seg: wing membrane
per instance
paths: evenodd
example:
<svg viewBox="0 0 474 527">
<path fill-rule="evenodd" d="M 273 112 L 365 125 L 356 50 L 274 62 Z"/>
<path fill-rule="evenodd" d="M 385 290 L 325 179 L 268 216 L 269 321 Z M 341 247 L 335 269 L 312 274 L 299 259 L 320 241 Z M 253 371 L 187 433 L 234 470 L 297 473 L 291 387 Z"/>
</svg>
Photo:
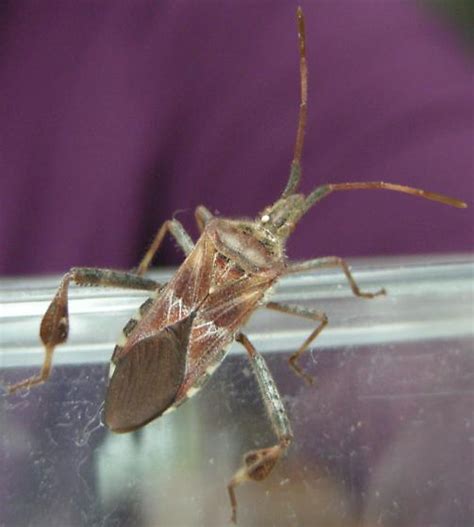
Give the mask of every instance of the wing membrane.
<svg viewBox="0 0 474 527">
<path fill-rule="evenodd" d="M 192 323 L 195 314 L 188 317 L 154 335 L 145 338 L 135 343 L 128 353 L 118 360 L 110 382 L 105 403 L 105 422 L 110 429 L 116 432 L 127 432 L 143 426 L 160 415 L 173 403 L 184 378 L 186 365 L 186 353 L 189 341 Z"/>
</svg>

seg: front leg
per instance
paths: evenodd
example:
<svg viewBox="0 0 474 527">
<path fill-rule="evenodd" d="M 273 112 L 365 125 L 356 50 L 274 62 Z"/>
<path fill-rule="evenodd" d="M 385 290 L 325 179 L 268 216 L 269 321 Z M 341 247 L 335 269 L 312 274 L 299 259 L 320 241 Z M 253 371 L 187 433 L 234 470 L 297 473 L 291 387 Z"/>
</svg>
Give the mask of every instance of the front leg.
<svg viewBox="0 0 474 527">
<path fill-rule="evenodd" d="M 201 234 L 203 232 L 207 223 L 214 217 L 210 211 L 205 207 L 205 206 L 201 205 L 196 208 L 195 213 L 195 218 L 198 228 Z"/>
<path fill-rule="evenodd" d="M 136 271 L 137 275 L 142 276 L 148 269 L 153 258 L 159 249 L 166 234 L 169 231 L 183 251 L 187 257 L 194 247 L 194 243 L 180 222 L 176 219 L 172 219 L 164 222 L 157 232 L 151 245 L 142 259 Z"/>
<path fill-rule="evenodd" d="M 366 298 L 373 298 L 373 297 L 386 294 L 386 290 L 382 288 L 374 293 L 361 291 L 354 278 L 353 277 L 348 265 L 344 259 L 334 256 L 319 258 L 306 261 L 289 264 L 285 274 L 292 274 L 317 269 L 332 268 L 339 267 L 344 273 L 355 296 Z"/>
<path fill-rule="evenodd" d="M 68 304 L 68 291 L 70 280 L 79 285 L 111 287 L 117 287 L 138 290 L 155 291 L 162 287 L 158 282 L 129 273 L 114 271 L 105 269 L 87 268 L 73 268 L 63 277 L 57 291 L 42 320 L 40 328 L 40 337 L 45 349 L 44 361 L 39 374 L 6 387 L 9 393 L 43 383 L 50 375 L 54 350 L 56 346 L 63 343 L 67 340 L 69 327 Z"/>
<path fill-rule="evenodd" d="M 257 380 L 262 398 L 265 404 L 266 411 L 278 440 L 276 444 L 270 447 L 247 452 L 244 456 L 243 463 L 234 475 L 228 485 L 228 491 L 232 510 L 231 521 L 236 524 L 237 504 L 234 488 L 247 481 L 261 481 L 267 477 L 277 462 L 289 446 L 293 437 L 289 420 L 280 395 L 270 372 L 263 358 L 256 350 L 245 334 L 239 333 L 236 337 L 236 341 L 242 344 L 247 351 L 253 372 Z"/>
</svg>

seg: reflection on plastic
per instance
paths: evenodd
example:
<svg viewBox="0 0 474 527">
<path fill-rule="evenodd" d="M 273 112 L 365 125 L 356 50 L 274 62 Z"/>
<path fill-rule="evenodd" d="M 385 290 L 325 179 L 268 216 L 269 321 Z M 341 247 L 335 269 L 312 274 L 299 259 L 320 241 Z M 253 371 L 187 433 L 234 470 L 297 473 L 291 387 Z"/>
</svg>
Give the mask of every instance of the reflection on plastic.
<svg viewBox="0 0 474 527">
<path fill-rule="evenodd" d="M 302 362 L 317 379 L 317 387 L 309 388 L 289 370 L 285 358 L 307 335 L 311 325 L 286 315 L 260 312 L 246 330 L 256 347 L 263 351 L 282 393 L 293 423 L 295 443 L 267 481 L 238 488 L 240 526 L 371 526 L 469 525 L 472 521 L 473 362 L 473 262 L 445 257 L 442 262 L 423 260 L 372 262 L 373 268 L 354 266 L 355 275 L 366 290 L 386 286 L 389 296 L 371 301 L 353 298 L 343 278 L 335 271 L 284 280 L 274 297 L 286 302 L 304 302 L 327 311 L 331 324 Z M 120 329 L 144 298 L 140 293 L 75 288 L 71 293 L 71 342 L 57 349 L 51 381 L 39 388 L 10 397 L 2 395 L 0 407 L 1 458 L 0 487 L 0 526 L 214 526 L 227 524 L 230 512 L 225 486 L 246 450 L 271 444 L 273 437 L 244 354 L 236 347 L 202 392 L 178 410 L 133 434 L 113 435 L 101 423 L 101 409 L 106 386 L 107 362 Z M 53 294 L 58 280 L 6 281 L 0 285 L 0 310 L 1 380 L 12 382 L 31 373 L 41 364 L 42 352 L 38 339 L 39 320 Z"/>
</svg>

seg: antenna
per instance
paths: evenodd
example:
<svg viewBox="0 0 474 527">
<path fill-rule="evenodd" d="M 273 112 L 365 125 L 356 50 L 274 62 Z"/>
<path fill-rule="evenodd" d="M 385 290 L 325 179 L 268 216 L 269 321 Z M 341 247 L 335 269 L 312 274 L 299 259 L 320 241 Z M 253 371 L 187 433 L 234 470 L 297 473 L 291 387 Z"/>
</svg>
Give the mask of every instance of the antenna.
<svg viewBox="0 0 474 527">
<path fill-rule="evenodd" d="M 304 142 L 304 138 L 307 119 L 307 104 L 308 82 L 308 71 L 306 57 L 305 27 L 304 16 L 301 7 L 298 7 L 296 16 L 297 22 L 298 35 L 300 59 L 300 101 L 299 116 L 293 161 L 292 160 L 289 180 L 280 198 L 284 198 L 293 193 L 298 186 L 301 176 L 301 159 Z"/>
</svg>

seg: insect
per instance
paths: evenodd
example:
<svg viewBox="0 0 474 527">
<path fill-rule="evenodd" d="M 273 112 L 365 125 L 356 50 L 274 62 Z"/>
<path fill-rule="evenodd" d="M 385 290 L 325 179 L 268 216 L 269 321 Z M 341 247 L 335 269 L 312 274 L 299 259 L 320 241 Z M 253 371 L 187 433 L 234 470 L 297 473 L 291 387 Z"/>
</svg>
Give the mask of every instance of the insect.
<svg viewBox="0 0 474 527">
<path fill-rule="evenodd" d="M 368 182 L 328 184 L 316 188 L 306 196 L 297 192 L 301 174 L 301 160 L 307 116 L 308 79 L 304 20 L 302 9 L 297 9 L 300 76 L 300 108 L 293 159 L 287 184 L 277 201 L 263 210 L 254 220 L 215 217 L 205 206 L 196 207 L 195 216 L 201 235 L 195 244 L 177 219 L 167 220 L 158 231 L 151 245 L 134 273 L 91 268 L 73 268 L 64 275 L 56 293 L 41 322 L 40 336 L 45 348 L 44 363 L 39 374 L 10 386 L 8 391 L 13 392 L 42 383 L 50 376 L 54 348 L 67 340 L 69 324 L 68 307 L 68 284 L 129 288 L 149 291 L 149 297 L 141 306 L 137 315 L 127 323 L 111 357 L 111 374 L 105 402 L 105 423 L 112 431 L 120 433 L 133 431 L 182 404 L 202 387 L 223 359 L 230 344 L 235 340 L 244 346 L 259 387 L 268 416 L 276 436 L 275 444 L 246 453 L 242 463 L 228 484 L 232 521 L 236 522 L 237 513 L 236 487 L 249 480 L 260 481 L 265 479 L 288 448 L 293 438 L 290 422 L 277 388 L 263 357 L 259 354 L 241 328 L 256 309 L 263 307 L 314 321 L 315 328 L 288 361 L 291 368 L 309 384 L 313 379 L 299 364 L 300 357 L 328 323 L 324 312 L 309 308 L 270 301 L 267 296 L 280 277 L 299 272 L 334 267 L 342 270 L 355 296 L 370 298 L 385 294 L 384 288 L 371 293 L 360 290 L 346 262 L 338 257 L 319 258 L 294 264 L 285 257 L 285 243 L 300 219 L 318 202 L 333 192 L 363 189 L 383 189 L 411 194 L 460 208 L 466 207 L 465 203 L 448 197 L 401 185 L 376 181 Z M 187 257 L 168 284 L 160 284 L 144 276 L 167 233 L 172 235 Z"/>
</svg>

